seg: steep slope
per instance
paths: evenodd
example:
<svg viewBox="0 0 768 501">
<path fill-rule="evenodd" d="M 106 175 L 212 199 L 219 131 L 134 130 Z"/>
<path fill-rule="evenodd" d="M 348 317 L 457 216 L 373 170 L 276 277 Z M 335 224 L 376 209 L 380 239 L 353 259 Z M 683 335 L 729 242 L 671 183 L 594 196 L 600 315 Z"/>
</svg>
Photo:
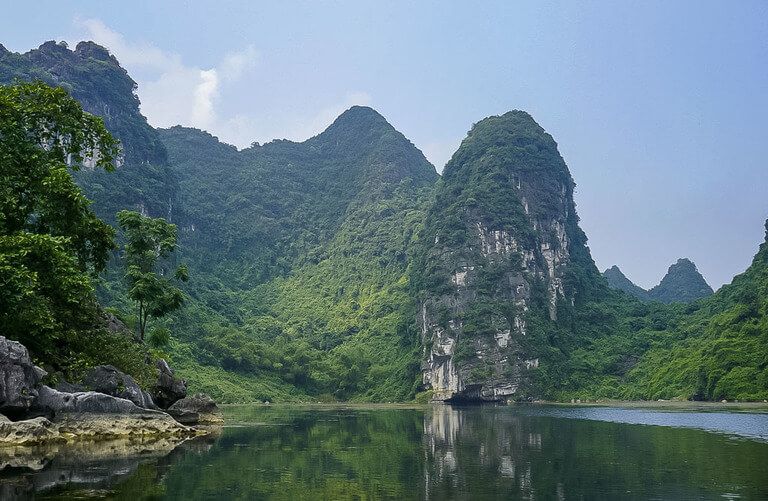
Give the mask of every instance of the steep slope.
<svg viewBox="0 0 768 501">
<path fill-rule="evenodd" d="M 625 395 L 631 398 L 679 398 L 699 400 L 717 400 L 724 399 L 757 400 L 768 399 L 768 221 L 766 221 L 766 241 L 762 243 L 750 267 L 742 274 L 735 277 L 731 284 L 724 286 L 713 295 L 701 301 L 699 308 L 692 312 L 684 312 L 674 327 L 656 336 L 657 340 L 630 373 Z"/>
<path fill-rule="evenodd" d="M 173 218 L 172 208 L 176 190 L 175 181 L 167 165 L 167 155 L 157 133 L 140 113 L 135 83 L 108 50 L 92 42 L 79 42 L 73 52 L 64 42 L 50 41 L 24 54 L 13 53 L 0 46 L 0 84 L 21 80 L 41 80 L 50 85 L 61 86 L 80 102 L 85 110 L 103 118 L 107 127 L 122 143 L 123 156 L 115 173 L 107 173 L 101 170 L 83 170 L 75 176 L 90 199 L 94 200 L 97 214 L 108 221 L 114 221 L 115 212 L 123 208 L 136 208 L 152 215 Z"/>
<path fill-rule="evenodd" d="M 233 371 L 260 376 L 274 374 L 312 394 L 327 394 L 331 398 L 404 399 L 412 392 L 417 342 L 409 329 L 412 307 L 404 276 L 415 228 L 422 222 L 437 174 L 419 151 L 372 108 L 354 107 L 342 114 L 326 131 L 302 143 L 276 141 L 239 152 L 201 131 L 176 127 L 161 132 L 178 179 L 185 218 L 182 224 L 182 254 L 191 262 L 198 281 L 191 293 L 199 301 L 178 320 L 183 336 L 197 346 L 195 360 L 206 365 L 220 364 Z"/>
<path fill-rule="evenodd" d="M 161 323 L 173 329 L 172 358 L 193 391 L 206 390 L 221 401 L 321 399 L 406 400 L 420 386 L 439 400 L 499 400 L 533 398 L 768 398 L 767 308 L 768 244 L 763 244 L 750 269 L 716 294 L 688 305 L 657 302 L 692 301 L 712 293 L 692 263 L 681 259 L 651 293 L 657 301 L 641 302 L 608 286 L 630 282 L 620 272 L 601 277 L 592 260 L 575 211 L 573 181 L 553 139 L 527 114 L 518 110 L 476 123 L 440 178 L 418 149 L 373 109 L 355 106 L 341 115 L 326 131 L 302 143 L 279 140 L 240 151 L 203 131 L 181 127 L 154 131 L 141 115 L 133 81 L 104 47 L 82 41 L 74 51 L 50 41 L 37 49 L 21 55 L 0 48 L 0 82 L 37 79 L 66 88 L 92 112 L 101 115 L 124 144 L 123 163 L 114 174 L 84 170 L 77 177 L 100 215 L 110 221 L 118 209 L 133 208 L 171 219 L 180 226 L 179 259 L 191 264 L 186 309 Z M 99 298 L 130 324 L 133 306 L 127 301 L 117 260 L 99 288 Z"/>
<path fill-rule="evenodd" d="M 240 268 L 228 278 L 245 286 L 288 272 L 294 265 L 309 259 L 332 239 L 343 223 L 351 206 L 391 196 L 401 183 L 406 182 L 416 189 L 433 184 L 437 177 L 434 169 L 417 149 L 379 114 L 368 107 L 354 107 L 344 113 L 324 132 L 302 143 L 280 140 L 239 152 L 203 132 L 177 127 L 159 132 L 171 151 L 173 168 L 181 186 L 180 203 L 187 213 L 181 224 L 194 233 L 187 240 L 206 252 L 206 268 L 212 264 L 221 270 L 233 268 L 230 260 L 249 262 L 247 269 Z"/>
<path fill-rule="evenodd" d="M 625 276 L 618 266 L 615 265 L 610 268 L 606 269 L 603 274 L 609 286 L 613 289 L 620 290 L 637 298 L 643 300 L 648 300 L 648 291 L 640 287 L 635 284 Z"/>
<path fill-rule="evenodd" d="M 178 223 L 180 230 L 179 260 L 189 262 L 192 278 L 187 287 L 188 300 L 185 310 L 161 323 L 173 329 L 172 355 L 183 376 L 188 378 L 193 388 L 205 389 L 221 400 L 293 399 L 325 394 L 327 398 L 403 399 L 412 394 L 417 366 L 417 337 L 411 333 L 413 304 L 407 292 L 406 268 L 411 241 L 430 201 L 437 173 L 419 150 L 373 109 L 355 106 L 340 116 L 326 131 L 302 143 L 280 140 L 240 151 L 201 131 L 179 127 L 158 131 L 150 127 L 140 113 L 136 85 L 108 50 L 91 42 L 82 42 L 72 51 L 63 43 L 48 42 L 22 55 L 0 48 L 0 82 L 37 79 L 66 88 L 88 111 L 103 117 L 108 128 L 123 142 L 124 161 L 114 174 L 83 171 L 76 176 L 100 215 L 111 222 L 119 209 L 131 208 Z M 98 291 L 101 301 L 118 310 L 130 324 L 133 307 L 126 298 L 119 262 L 115 261 Z"/>
<path fill-rule="evenodd" d="M 685 303 L 694 301 L 710 295 L 714 292 L 711 287 L 707 284 L 704 278 L 698 271 L 694 263 L 686 258 L 681 258 L 674 264 L 670 266 L 667 273 L 658 285 L 648 291 L 648 299 L 658 301 L 664 303 L 681 302 Z"/>
<path fill-rule="evenodd" d="M 424 349 L 422 370 L 424 389 L 430 389 L 437 400 L 502 400 L 524 396 L 532 385 L 534 368 L 553 359 L 548 352 L 573 330 L 574 311 L 591 299 L 608 292 L 590 256 L 584 233 L 580 230 L 573 200 L 574 183 L 553 139 L 525 112 L 513 111 L 500 116 L 486 118 L 475 125 L 447 165 L 421 235 L 421 250 L 413 269 L 413 285 L 420 303 L 418 317 Z"/>
</svg>

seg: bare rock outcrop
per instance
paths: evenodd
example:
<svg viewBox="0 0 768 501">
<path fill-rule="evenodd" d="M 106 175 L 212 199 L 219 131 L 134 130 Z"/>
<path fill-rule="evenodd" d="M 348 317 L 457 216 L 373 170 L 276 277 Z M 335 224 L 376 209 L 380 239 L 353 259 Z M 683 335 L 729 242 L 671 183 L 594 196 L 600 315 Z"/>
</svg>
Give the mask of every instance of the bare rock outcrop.
<svg viewBox="0 0 768 501">
<path fill-rule="evenodd" d="M 11 417 L 20 416 L 28 410 L 37 396 L 37 388 L 41 380 L 47 373 L 33 364 L 25 347 L 20 343 L 12 341 L 0 335 L 0 413 Z"/>
<path fill-rule="evenodd" d="M 110 365 L 102 365 L 93 368 L 84 379 L 84 385 L 89 389 L 104 394 L 129 400 L 140 407 L 148 409 L 158 409 L 149 393 L 143 390 L 133 378 Z"/>
<path fill-rule="evenodd" d="M 200 424 L 204 425 L 215 424 L 219 424 L 223 422 L 220 412 L 216 404 L 210 396 L 202 393 L 198 393 L 189 397 L 179 400 L 168 408 L 168 413 L 175 418 L 178 422 L 188 425 L 195 425 Z"/>
<path fill-rule="evenodd" d="M 85 439 L 92 440 L 139 437 L 184 437 L 202 433 L 179 422 L 169 414 L 157 409 L 148 393 L 143 391 L 131 377 L 110 366 L 98 366 L 86 378 L 85 384 L 100 391 L 60 391 L 39 383 L 46 373 L 33 364 L 25 347 L 0 335 L 0 442 L 0 446 L 32 446 Z M 221 422 L 216 405 L 208 396 L 197 395 L 179 407 L 192 422 L 209 424 Z M 66 385 L 67 390 L 77 390 L 75 385 Z"/>
<path fill-rule="evenodd" d="M 173 370 L 164 359 L 159 359 L 156 363 L 158 378 L 156 383 L 152 390 L 152 397 L 155 403 L 162 409 L 167 409 L 176 402 L 187 396 L 187 381 L 176 378 Z"/>
</svg>

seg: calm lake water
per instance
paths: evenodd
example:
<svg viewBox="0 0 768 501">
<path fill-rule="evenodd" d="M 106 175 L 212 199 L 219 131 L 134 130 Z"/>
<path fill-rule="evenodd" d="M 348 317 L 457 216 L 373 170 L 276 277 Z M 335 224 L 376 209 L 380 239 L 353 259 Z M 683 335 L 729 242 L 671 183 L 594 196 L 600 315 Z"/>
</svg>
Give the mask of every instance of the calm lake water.
<svg viewBox="0 0 768 501">
<path fill-rule="evenodd" d="M 17 466 L 0 472 L 0 497 L 6 499 L 35 497 L 39 499 L 104 498 L 119 499 L 431 499 L 768 499 L 768 413 L 682 412 L 606 407 L 535 406 L 322 408 L 243 406 L 226 408 L 229 423 L 219 435 L 181 443 L 100 445 L 96 450 L 84 446 L 47 452 L 47 458 L 35 464 L 16 458 Z"/>
</svg>

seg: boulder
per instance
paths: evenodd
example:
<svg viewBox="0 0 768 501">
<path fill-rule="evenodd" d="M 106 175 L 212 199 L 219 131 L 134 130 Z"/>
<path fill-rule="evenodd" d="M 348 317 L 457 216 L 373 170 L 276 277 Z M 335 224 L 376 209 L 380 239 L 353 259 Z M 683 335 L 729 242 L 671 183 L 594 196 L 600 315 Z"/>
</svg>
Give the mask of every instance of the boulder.
<svg viewBox="0 0 768 501">
<path fill-rule="evenodd" d="M 177 422 L 165 412 L 142 408 L 128 400 L 93 391 L 70 393 L 59 392 L 47 386 L 41 386 L 36 400 L 29 413 L 37 418 L 24 421 L 11 422 L 0 420 L 0 445 L 20 445 L 64 440 L 69 441 L 77 438 L 93 440 L 100 440 L 125 437 L 178 436 L 187 436 L 196 435 L 196 431 Z"/>
<path fill-rule="evenodd" d="M 57 384 L 55 389 L 61 392 L 68 393 L 84 392 L 86 389 L 83 385 L 75 384 L 70 383 L 65 380 L 62 380 Z"/>
<path fill-rule="evenodd" d="M 0 412 L 12 418 L 21 417 L 32 404 L 37 396 L 37 389 L 42 378 L 46 375 L 45 371 L 37 367 L 32 363 L 27 350 L 23 345 L 0 336 Z"/>
<path fill-rule="evenodd" d="M 173 371 L 164 359 L 159 359 L 156 364 L 158 375 L 158 380 L 153 388 L 151 394 L 154 401 L 160 408 L 166 409 L 176 402 L 186 397 L 187 393 L 187 381 L 176 378 Z"/>
<path fill-rule="evenodd" d="M 176 402 L 167 409 L 167 412 L 180 423 L 188 425 L 205 424 L 218 424 L 223 423 L 223 419 L 219 410 L 215 402 L 207 394 L 199 393 L 188 397 L 186 397 Z"/>
<path fill-rule="evenodd" d="M 105 311 L 103 314 L 105 325 L 108 331 L 113 334 L 131 334 L 131 331 L 125 325 L 125 324 L 114 315 Z"/>
<path fill-rule="evenodd" d="M 104 394 L 129 400 L 140 407 L 148 409 L 156 409 L 158 408 L 153 401 L 151 396 L 139 386 L 133 378 L 110 365 L 102 365 L 93 368 L 86 376 L 83 381 L 86 388 Z"/>
<path fill-rule="evenodd" d="M 133 402 L 129 400 L 94 391 L 68 393 L 55 390 L 47 386 L 41 386 L 38 392 L 38 397 L 30 411 L 32 415 L 43 416 L 53 420 L 63 415 L 91 413 L 89 414 L 136 414 L 147 410 L 139 407 Z"/>
</svg>

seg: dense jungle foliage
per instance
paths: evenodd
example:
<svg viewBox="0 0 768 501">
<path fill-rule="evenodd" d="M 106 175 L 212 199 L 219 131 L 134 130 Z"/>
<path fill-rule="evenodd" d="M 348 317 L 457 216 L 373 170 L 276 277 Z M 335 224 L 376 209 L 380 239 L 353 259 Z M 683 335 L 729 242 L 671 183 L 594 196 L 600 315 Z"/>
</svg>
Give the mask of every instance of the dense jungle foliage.
<svg viewBox="0 0 768 501">
<path fill-rule="evenodd" d="M 194 391 L 206 391 L 219 401 L 290 400 L 409 400 L 418 385 L 422 346 L 415 320 L 420 287 L 440 287 L 445 277 L 434 276 L 420 243 L 433 240 L 438 227 L 446 245 L 461 245 L 465 236 L 463 212 L 482 208 L 491 227 L 511 230 L 522 240 L 535 237 L 535 229 L 523 223 L 520 201 L 505 194 L 517 181 L 502 168 L 507 162 L 524 162 L 521 168 L 534 177 L 544 170 L 574 190 L 565 162 L 552 156 L 554 140 L 536 127 L 513 127 L 497 117 L 484 123 L 485 133 L 469 137 L 440 178 L 418 149 L 371 108 L 353 107 L 338 118 L 325 132 L 302 143 L 279 140 L 240 151 L 201 131 L 187 128 L 153 129 L 140 114 L 133 81 L 106 49 L 84 41 L 73 51 L 60 43 L 49 42 L 23 55 L 0 48 L 0 83 L 37 79 L 64 89 L 105 124 L 123 145 L 113 173 L 88 164 L 73 175 L 98 216 L 114 226 L 117 212 L 126 209 L 165 219 L 179 227 L 174 265 L 188 263 L 190 280 L 181 285 L 185 306 L 155 323 L 172 334 L 164 353 Z M 568 229 L 577 249 L 566 285 L 582 292 L 577 303 L 554 322 L 537 309 L 528 321 L 534 335 L 527 341 L 547 362 L 536 371 L 536 385 L 529 394 L 550 398 L 766 398 L 768 357 L 766 289 L 768 268 L 765 243 L 750 269 L 715 295 L 688 305 L 644 303 L 611 288 L 595 269 L 573 210 L 568 216 Z M 114 251 L 110 263 L 94 284 L 99 302 L 133 329 L 137 321 L 124 279 L 124 254 Z M 66 324 L 58 333 L 84 354 L 105 343 L 97 336 L 74 336 Z M 530 211 L 551 210 L 548 189 L 528 195 Z M 18 251 L 2 248 L 6 271 L 20 270 Z M 468 162 L 477 167 L 468 172 L 450 166 Z M 110 362 L 131 372 L 128 360 Z M 72 366 L 94 363 L 95 359 L 71 361 Z M 534 301 L 547 300 L 534 286 Z M 10 337 L 23 338 L 21 330 Z"/>
</svg>

